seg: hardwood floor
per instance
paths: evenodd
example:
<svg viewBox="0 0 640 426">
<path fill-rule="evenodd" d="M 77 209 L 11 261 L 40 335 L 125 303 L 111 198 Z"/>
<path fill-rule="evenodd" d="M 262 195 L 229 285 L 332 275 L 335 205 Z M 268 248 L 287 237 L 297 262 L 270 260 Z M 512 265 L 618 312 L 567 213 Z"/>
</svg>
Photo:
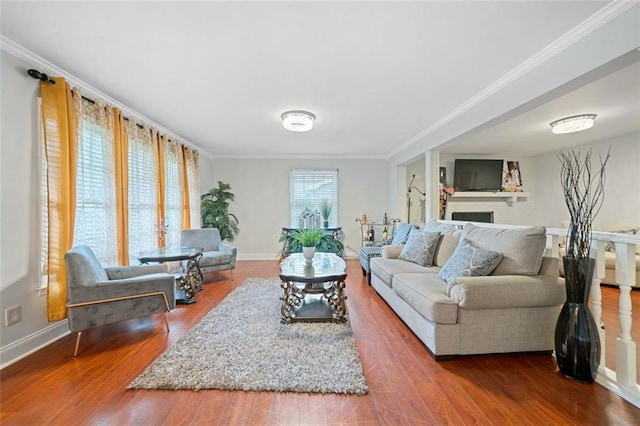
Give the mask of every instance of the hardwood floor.
<svg viewBox="0 0 640 426">
<path fill-rule="evenodd" d="M 395 425 L 440 424 L 522 424 L 526 425 L 551 424 L 601 425 L 606 424 L 640 424 L 640 410 L 599 385 L 579 384 L 558 374 L 554 358 L 544 355 L 522 354 L 467 356 L 436 364 L 421 343 L 366 282 L 357 260 L 348 260 L 347 292 L 351 324 L 357 343 L 370 392 L 364 396 L 203 390 L 199 391 L 127 390 L 126 386 L 247 277 L 277 277 L 279 264 L 275 261 L 239 261 L 231 282 L 227 271 L 214 276 L 215 282 L 205 285 L 195 304 L 179 307 L 168 314 L 172 332 L 166 334 L 161 316 L 133 320 L 89 331 L 83 337 L 78 358 L 72 357 L 75 335 L 70 335 L 1 371 L 0 423 L 4 425 L 46 424 L 153 425 L 195 424 L 286 425 L 380 424 Z M 606 321 L 617 316 L 617 290 L 603 288 Z M 639 293 L 634 291 L 634 312 L 640 312 Z M 609 332 L 607 347 L 614 348 L 615 333 Z M 634 327 L 634 341 L 639 342 L 638 327 Z"/>
</svg>

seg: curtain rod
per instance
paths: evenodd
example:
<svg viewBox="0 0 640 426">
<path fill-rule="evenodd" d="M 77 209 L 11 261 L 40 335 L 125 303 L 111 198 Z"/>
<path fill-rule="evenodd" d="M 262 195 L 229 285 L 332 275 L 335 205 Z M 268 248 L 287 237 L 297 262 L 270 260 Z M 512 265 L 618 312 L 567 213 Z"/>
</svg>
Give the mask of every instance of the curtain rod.
<svg viewBox="0 0 640 426">
<path fill-rule="evenodd" d="M 46 74 L 34 69 L 29 69 L 27 72 L 29 76 L 35 79 L 46 82 L 53 85 L 57 83 Z M 82 99 L 94 105 L 96 104 L 96 101 L 85 96 L 81 95 Z M 144 130 L 144 126 L 136 122 L 137 127 Z M 127 117 L 122 117 L 126 121 L 132 121 Z"/>
</svg>

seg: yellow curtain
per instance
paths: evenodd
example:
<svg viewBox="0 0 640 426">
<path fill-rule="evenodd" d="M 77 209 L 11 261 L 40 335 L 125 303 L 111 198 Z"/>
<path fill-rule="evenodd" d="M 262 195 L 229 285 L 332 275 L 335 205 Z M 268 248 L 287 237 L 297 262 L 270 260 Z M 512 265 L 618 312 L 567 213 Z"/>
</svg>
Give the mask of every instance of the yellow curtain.
<svg viewBox="0 0 640 426">
<path fill-rule="evenodd" d="M 183 177 L 182 184 L 182 229 L 191 229 L 190 216 L 190 202 L 189 185 L 189 181 L 187 165 L 187 156 L 186 151 L 189 149 L 185 146 L 181 144 L 181 151 L 180 149 L 181 157 L 180 165 L 182 168 L 182 173 Z"/>
<path fill-rule="evenodd" d="M 166 225 L 165 200 L 165 165 L 164 152 L 165 136 L 161 135 L 156 131 L 152 129 L 152 138 L 156 141 L 158 161 L 158 181 L 157 188 L 158 186 L 157 199 L 157 222 L 160 227 Z M 166 237 L 160 232 L 158 232 L 158 247 L 166 247 Z"/>
<path fill-rule="evenodd" d="M 70 249 L 73 243 L 73 236 L 75 215 L 77 139 L 77 125 L 72 95 L 70 87 L 63 78 L 54 77 L 55 84 L 41 82 L 42 112 L 47 170 L 48 243 L 47 263 L 48 279 L 47 314 L 48 321 L 58 321 L 67 317 L 66 303 L 67 299 L 66 267 L 64 259 L 65 252 Z"/>
<path fill-rule="evenodd" d="M 119 265 L 129 265 L 128 220 L 128 138 L 126 129 L 124 123 L 124 118 L 118 108 L 113 107 L 113 120 L 115 152 L 116 203 L 116 226 L 118 253 L 118 261 Z"/>
</svg>

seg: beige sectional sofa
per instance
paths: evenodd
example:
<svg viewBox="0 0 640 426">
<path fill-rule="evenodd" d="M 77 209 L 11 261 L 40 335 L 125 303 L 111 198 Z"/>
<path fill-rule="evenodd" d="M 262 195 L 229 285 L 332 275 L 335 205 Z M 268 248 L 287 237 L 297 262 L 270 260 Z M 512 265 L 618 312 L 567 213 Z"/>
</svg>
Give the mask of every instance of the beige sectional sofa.
<svg viewBox="0 0 640 426">
<path fill-rule="evenodd" d="M 554 330 L 559 311 L 566 298 L 564 283 L 558 276 L 558 259 L 543 257 L 545 245 L 545 229 L 541 227 L 510 229 L 486 228 L 468 224 L 461 230 L 434 221 L 426 224 L 424 232 L 441 232 L 430 267 L 399 259 L 404 247 L 388 246 L 384 248 L 382 257 L 371 259 L 372 286 L 394 311 L 424 343 L 437 361 L 457 355 L 473 354 L 540 351 L 551 352 L 554 348 Z M 502 254 L 502 259 L 488 276 L 447 276 L 448 283 L 438 275 L 451 257 L 460 258 L 456 250 L 465 239 L 466 244 Z M 451 263 L 445 268 L 450 271 Z"/>
</svg>

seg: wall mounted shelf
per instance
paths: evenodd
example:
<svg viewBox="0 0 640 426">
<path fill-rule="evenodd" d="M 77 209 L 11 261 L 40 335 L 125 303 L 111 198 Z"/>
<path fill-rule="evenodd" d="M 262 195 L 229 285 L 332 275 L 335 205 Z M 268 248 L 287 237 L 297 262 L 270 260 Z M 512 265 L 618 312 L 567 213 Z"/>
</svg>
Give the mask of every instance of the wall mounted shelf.
<svg viewBox="0 0 640 426">
<path fill-rule="evenodd" d="M 517 202 L 519 198 L 528 198 L 531 194 L 527 192 L 477 192 L 473 191 L 471 192 L 457 192 L 449 196 L 454 199 L 471 198 L 479 199 L 482 198 L 496 198 L 508 200 L 510 199 L 513 202 Z"/>
</svg>

